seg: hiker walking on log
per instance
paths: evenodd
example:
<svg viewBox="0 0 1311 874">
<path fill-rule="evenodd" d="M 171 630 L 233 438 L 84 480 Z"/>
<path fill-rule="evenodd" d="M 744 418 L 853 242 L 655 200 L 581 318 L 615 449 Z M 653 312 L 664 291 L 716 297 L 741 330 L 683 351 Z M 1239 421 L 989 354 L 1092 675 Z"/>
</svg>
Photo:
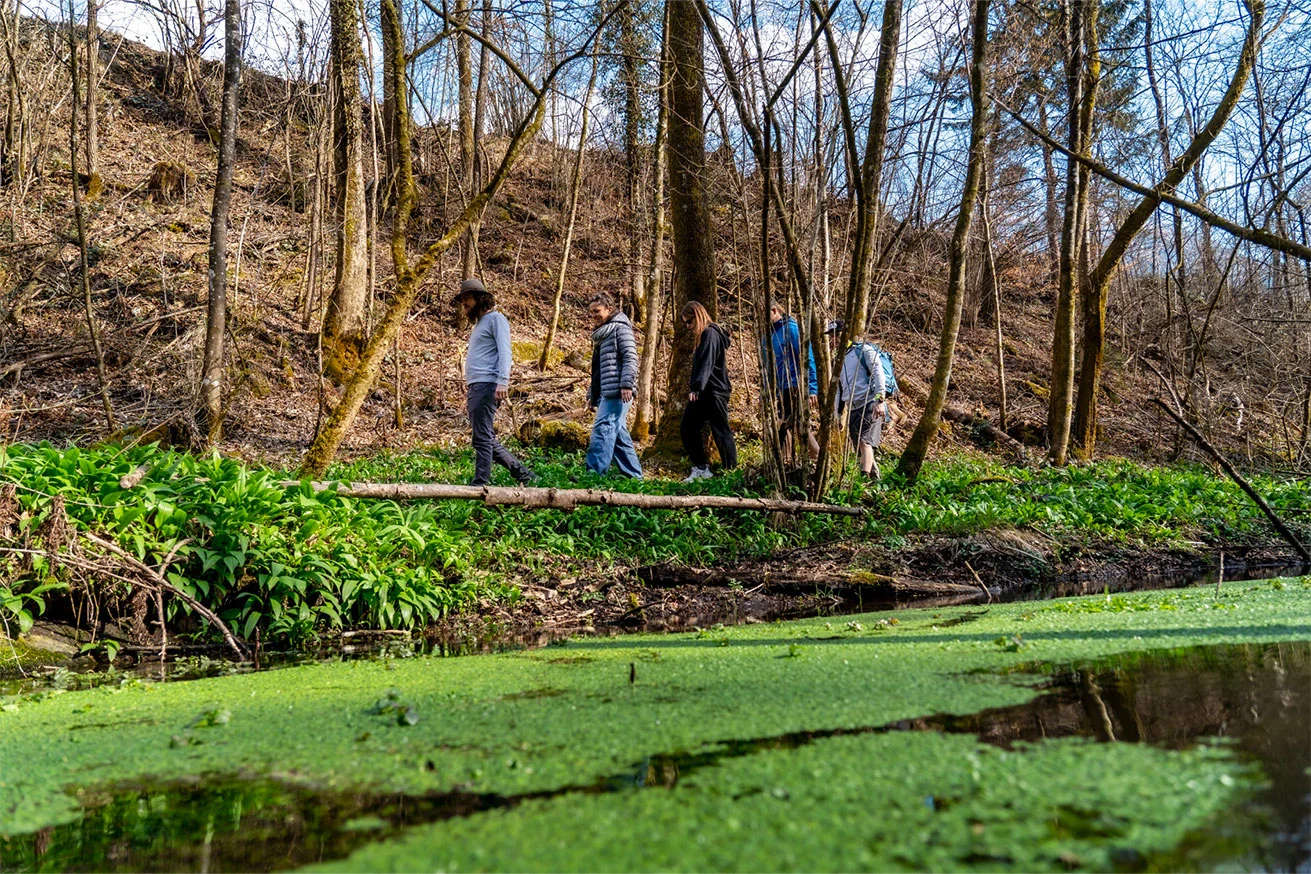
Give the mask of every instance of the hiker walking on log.
<svg viewBox="0 0 1311 874">
<path fill-rule="evenodd" d="M 493 425 L 495 413 L 507 396 L 512 357 L 509 327 L 506 317 L 496 309 L 495 300 L 478 278 L 469 278 L 463 281 L 452 302 L 460 307 L 472 325 L 465 362 L 465 379 L 467 387 L 467 409 L 471 428 L 475 462 L 472 486 L 490 485 L 493 461 L 505 466 L 520 485 L 533 483 L 537 476 L 497 440 Z"/>
<path fill-rule="evenodd" d="M 681 422 L 681 435 L 685 450 L 694 467 L 684 483 L 712 477 L 702 434 L 704 426 L 709 426 L 725 470 L 736 468 L 737 460 L 735 442 L 728 420 L 728 402 L 731 390 L 726 363 L 726 354 L 730 344 L 730 337 L 721 327 L 711 321 L 709 314 L 699 302 L 691 301 L 682 310 L 681 317 L 685 326 L 691 330 L 696 340 L 693 356 L 688 401 Z"/>
<path fill-rule="evenodd" d="M 586 458 L 586 469 L 598 474 L 606 474 L 613 460 L 623 476 L 641 480 L 643 472 L 626 423 L 638 374 L 639 359 L 631 321 L 624 313 L 618 310 L 612 297 L 600 292 L 589 301 L 588 310 L 595 326 L 592 335 L 591 377 L 588 403 L 595 416 Z"/>
<path fill-rule="evenodd" d="M 777 412 L 779 443 L 785 458 L 791 458 L 793 453 L 792 435 L 794 420 L 798 420 L 798 406 L 801 391 L 800 384 L 801 340 L 797 320 L 785 312 L 781 303 L 772 300 L 769 311 L 771 325 L 768 336 L 762 338 L 761 347 L 766 360 L 772 363 L 772 378 L 769 382 Z M 812 407 L 817 405 L 818 386 L 813 348 L 807 343 L 807 396 Z M 818 457 L 819 445 L 814 435 L 807 432 L 807 439 L 811 460 Z"/>
<path fill-rule="evenodd" d="M 846 421 L 850 442 L 857 453 L 860 472 L 870 479 L 879 479 L 881 475 L 875 457 L 875 448 L 881 443 L 883 427 L 888 410 L 886 403 L 888 389 L 882 364 L 875 347 L 858 338 L 853 340 L 843 357 L 836 400 L 840 426 L 844 409 L 849 405 L 850 409 Z M 845 323 L 840 320 L 830 321 L 825 331 L 834 347 Z"/>
</svg>

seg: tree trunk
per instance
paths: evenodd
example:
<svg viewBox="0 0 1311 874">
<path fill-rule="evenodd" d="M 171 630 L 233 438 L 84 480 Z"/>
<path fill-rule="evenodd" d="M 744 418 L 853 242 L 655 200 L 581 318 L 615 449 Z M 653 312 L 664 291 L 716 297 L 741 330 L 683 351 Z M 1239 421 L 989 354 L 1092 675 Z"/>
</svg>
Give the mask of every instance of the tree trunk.
<svg viewBox="0 0 1311 874">
<path fill-rule="evenodd" d="M 97 0 L 87 0 L 87 14 L 86 90 L 84 106 L 85 122 L 85 146 L 88 183 L 87 187 L 88 195 L 92 200 L 99 196 L 102 185 L 98 155 L 98 119 L 97 114 L 98 86 L 99 34 L 97 18 L 98 6 Z"/>
<path fill-rule="evenodd" d="M 899 462 L 898 472 L 912 483 L 917 479 L 933 440 L 938 432 L 949 386 L 955 347 L 963 310 L 965 264 L 974 207 L 979 191 L 986 137 L 987 115 L 987 82 L 988 0 L 975 0 L 972 29 L 971 104 L 971 132 L 966 177 L 957 220 L 950 248 L 947 297 L 938 357 L 933 380 L 923 414 Z"/>
<path fill-rule="evenodd" d="M 1076 159 L 1067 158 L 1064 220 L 1062 228 L 1059 277 L 1052 348 L 1051 380 L 1048 411 L 1049 457 L 1053 464 L 1063 465 L 1066 460 L 1074 394 L 1074 376 L 1076 311 L 1080 286 L 1079 247 L 1084 235 L 1082 220 L 1086 211 L 1087 189 L 1081 184 L 1086 177 Z M 1069 104 L 1067 142 L 1070 154 L 1086 155 L 1090 144 L 1084 139 L 1083 114 L 1091 102 L 1085 89 L 1084 58 L 1087 28 L 1084 3 L 1079 0 L 1066 0 L 1063 9 L 1066 43 L 1066 79 Z M 1093 16 L 1099 0 L 1094 0 L 1088 12 L 1089 19 Z"/>
<path fill-rule="evenodd" d="M 645 313 L 637 399 L 637 409 L 632 434 L 635 441 L 645 441 L 650 435 L 651 424 L 654 420 L 654 380 L 661 335 L 663 243 L 666 226 L 664 207 L 664 187 L 667 164 L 666 134 L 667 130 L 669 90 L 668 31 L 664 26 L 662 33 L 658 91 L 658 102 L 652 174 L 653 191 L 651 196 L 652 218 L 652 234 L 647 266 Z"/>
<path fill-rule="evenodd" d="M 72 84 L 72 110 L 69 123 L 69 150 L 71 182 L 80 262 L 80 280 L 85 316 L 96 362 L 98 390 L 101 397 L 108 431 L 113 432 L 117 427 L 108 390 L 108 380 L 98 326 L 94 314 L 89 265 L 87 224 L 78 171 L 78 137 L 79 73 L 77 67 L 77 45 L 74 36 L 74 13 L 70 3 L 69 16 L 69 50 L 70 76 Z"/>
<path fill-rule="evenodd" d="M 199 423 L 206 443 L 212 447 L 220 439 L 223 417 L 222 395 L 223 387 L 224 339 L 226 324 L 227 236 L 233 176 L 241 63 L 240 0 L 225 0 L 224 11 L 225 54 L 218 162 L 210 225 L 207 320 L 200 397 Z"/>
<path fill-rule="evenodd" d="M 1083 364 L 1080 375 L 1079 408 L 1079 436 L 1083 453 L 1091 458 L 1095 447 L 1097 407 L 1105 339 L 1105 309 L 1110 283 L 1130 244 L 1152 216 L 1162 200 L 1161 194 L 1172 194 L 1223 129 L 1235 107 L 1255 64 L 1265 9 L 1263 0 L 1247 0 L 1251 16 L 1244 45 L 1227 89 L 1205 126 L 1193 137 L 1186 150 L 1172 164 L 1151 194 L 1144 196 L 1119 226 L 1089 277 L 1087 293 L 1089 300 L 1085 314 L 1091 311 L 1094 316 L 1092 327 L 1085 327 Z"/>
<path fill-rule="evenodd" d="M 455 0 L 454 24 L 461 29 L 455 37 L 458 87 L 458 135 L 459 139 L 461 200 L 462 204 L 473 195 L 474 178 L 476 157 L 474 133 L 474 99 L 472 75 L 472 55 L 471 38 L 467 30 L 470 24 L 470 0 Z M 475 277 L 477 270 L 477 251 L 474 243 L 471 224 L 470 228 L 461 242 L 461 278 Z"/>
<path fill-rule="evenodd" d="M 362 59 L 356 0 L 330 0 L 331 54 L 330 76 L 335 106 L 333 119 L 336 237 L 336 269 L 323 327 L 326 365 L 334 378 L 343 381 L 353 368 L 365 339 L 368 295 L 367 240 L 367 208 L 364 188 L 362 103 L 359 83 Z"/>
<path fill-rule="evenodd" d="M 491 0 L 484 0 L 481 13 L 480 27 L 482 39 L 480 43 L 476 86 L 474 99 L 473 150 L 473 171 L 471 192 L 482 187 L 484 181 L 483 164 L 478 155 L 478 149 L 484 135 L 489 74 L 489 44 L 491 32 L 492 12 Z M 475 254 L 475 265 L 478 261 L 479 243 L 482 213 L 480 212 L 471 223 L 469 235 L 470 246 Z"/>
<path fill-rule="evenodd" d="M 572 171 L 562 254 L 554 292 L 551 318 L 538 362 L 538 370 L 546 370 L 550 352 L 559 324 L 563 291 L 565 285 L 577 214 L 577 209 L 590 120 L 590 102 L 595 84 L 599 65 L 598 57 L 593 55 L 592 68 L 583 102 L 578 150 Z"/>
<path fill-rule="evenodd" d="M 641 158 L 639 138 L 642 111 L 639 50 L 637 36 L 637 3 L 627 2 L 619 12 L 621 63 L 621 74 L 624 90 L 624 145 L 628 216 L 628 263 L 630 310 L 635 321 L 641 321 L 645 307 L 645 266 L 642 262 L 641 191 Z"/>
<path fill-rule="evenodd" d="M 699 301 L 713 318 L 717 318 L 717 295 L 712 234 L 704 189 L 704 167 L 705 163 L 703 93 L 705 86 L 701 19 L 695 3 L 684 0 L 667 0 L 667 22 L 671 69 L 668 133 L 671 234 L 674 249 L 673 320 L 674 339 L 667 376 L 667 396 L 658 427 L 654 448 L 658 454 L 673 458 L 681 454 L 680 422 L 686 403 L 695 338 L 676 316 L 688 302 Z"/>
<path fill-rule="evenodd" d="M 865 508 L 778 499 L 705 495 L 653 495 L 592 489 L 567 489 L 524 487 L 502 487 L 433 483 L 416 484 L 402 483 L 337 483 L 313 481 L 309 484 L 316 492 L 334 489 L 338 495 L 357 498 L 397 500 L 478 500 L 490 506 L 519 506 L 528 509 L 553 509 L 569 511 L 581 506 L 632 507 L 647 509 L 701 509 L 705 508 L 793 513 L 814 513 L 858 517 L 866 515 Z"/>
</svg>

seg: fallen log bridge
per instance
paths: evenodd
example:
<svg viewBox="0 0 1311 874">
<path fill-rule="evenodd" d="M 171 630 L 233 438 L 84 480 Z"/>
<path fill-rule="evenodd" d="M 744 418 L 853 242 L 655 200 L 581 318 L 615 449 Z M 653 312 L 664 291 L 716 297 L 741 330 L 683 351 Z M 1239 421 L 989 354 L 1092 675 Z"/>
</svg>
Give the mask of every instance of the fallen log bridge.
<svg viewBox="0 0 1311 874">
<path fill-rule="evenodd" d="M 447 484 L 365 483 L 339 483 L 313 480 L 310 484 L 315 491 L 335 490 L 337 494 L 348 497 L 399 500 L 477 500 L 489 506 L 516 506 L 528 509 L 552 509 L 570 511 L 580 506 L 600 506 L 671 510 L 704 509 L 752 510 L 763 512 L 814 513 L 858 517 L 865 516 L 865 508 L 792 500 L 705 495 L 652 495 L 593 489 L 566 489 L 531 487 L 502 487 Z M 286 485 L 299 485 L 294 480 Z"/>
</svg>

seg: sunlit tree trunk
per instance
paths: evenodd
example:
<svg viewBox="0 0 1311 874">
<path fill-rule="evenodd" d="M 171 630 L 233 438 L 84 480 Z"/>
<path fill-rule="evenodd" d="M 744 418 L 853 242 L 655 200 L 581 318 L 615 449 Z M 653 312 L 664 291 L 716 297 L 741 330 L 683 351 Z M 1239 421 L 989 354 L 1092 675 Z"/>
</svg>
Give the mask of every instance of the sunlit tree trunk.
<svg viewBox="0 0 1311 874">
<path fill-rule="evenodd" d="M 90 197 L 98 197 L 101 188 L 100 169 L 98 155 L 99 138 L 97 106 L 98 102 L 98 89 L 99 33 L 97 17 L 98 7 L 98 0 L 87 0 L 87 36 L 85 101 L 83 107 L 85 118 L 85 147 L 88 182 L 87 190 Z"/>
<path fill-rule="evenodd" d="M 938 358 L 925 410 L 899 462 L 898 472 L 911 482 L 917 479 L 931 445 L 939 430 L 949 384 L 964 302 L 965 265 L 973 213 L 979 193 L 987 131 L 988 106 L 987 83 L 988 12 L 989 0 L 975 0 L 972 27 L 972 62 L 970 70 L 971 96 L 971 130 L 966 179 L 960 201 L 959 211 L 950 247 L 947 293 Z"/>
</svg>

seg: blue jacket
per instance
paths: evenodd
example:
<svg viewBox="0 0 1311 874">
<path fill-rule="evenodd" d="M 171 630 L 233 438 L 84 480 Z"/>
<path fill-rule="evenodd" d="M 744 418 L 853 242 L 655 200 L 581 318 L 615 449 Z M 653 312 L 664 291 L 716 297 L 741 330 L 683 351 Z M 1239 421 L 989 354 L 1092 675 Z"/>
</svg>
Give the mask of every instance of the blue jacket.
<svg viewBox="0 0 1311 874">
<path fill-rule="evenodd" d="M 797 384 L 800 359 L 800 338 L 798 324 L 793 316 L 785 315 L 772 325 L 767 342 L 763 338 L 761 343 L 762 355 L 769 356 L 771 344 L 775 371 L 775 378 L 772 387 L 778 393 L 794 390 Z M 807 360 L 808 394 L 817 396 L 818 388 L 813 348 L 807 343 Z"/>
</svg>

